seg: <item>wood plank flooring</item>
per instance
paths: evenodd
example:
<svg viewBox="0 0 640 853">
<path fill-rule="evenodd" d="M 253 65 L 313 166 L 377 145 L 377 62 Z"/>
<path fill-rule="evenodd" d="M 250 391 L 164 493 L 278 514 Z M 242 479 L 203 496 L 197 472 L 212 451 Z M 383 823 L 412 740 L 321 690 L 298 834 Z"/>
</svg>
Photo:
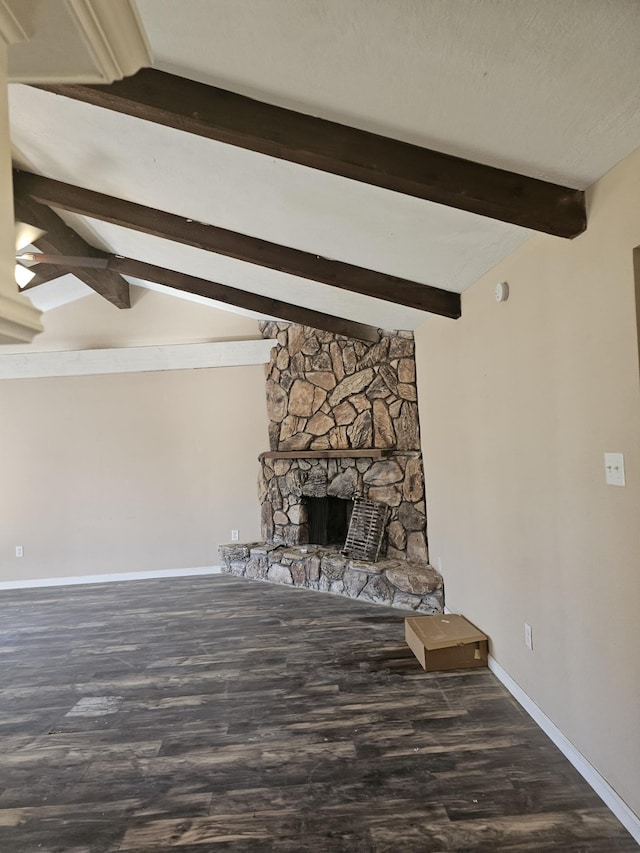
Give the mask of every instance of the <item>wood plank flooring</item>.
<svg viewBox="0 0 640 853">
<path fill-rule="evenodd" d="M 450 851 L 562 851 L 566 853 L 637 851 L 637 845 L 597 797 L 488 670 L 425 675 L 403 642 L 403 612 L 327 595 L 222 576 L 1 592 L 0 597 L 0 747 L 0 852 L 5 853 L 133 853 L 231 851 L 427 853 Z"/>
</svg>

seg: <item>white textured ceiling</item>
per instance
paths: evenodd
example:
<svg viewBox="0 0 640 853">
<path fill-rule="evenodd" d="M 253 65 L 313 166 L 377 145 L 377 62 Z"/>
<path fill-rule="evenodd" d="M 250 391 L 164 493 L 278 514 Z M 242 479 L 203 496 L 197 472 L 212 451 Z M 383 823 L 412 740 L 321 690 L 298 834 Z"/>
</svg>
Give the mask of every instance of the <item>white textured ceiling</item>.
<svg viewBox="0 0 640 853">
<path fill-rule="evenodd" d="M 640 140 L 640 3 L 632 0 L 213 0 L 137 0 L 156 67 L 265 100 L 508 169 L 584 188 L 637 147 Z M 11 92 L 12 136 L 17 163 L 41 174 L 329 257 L 456 291 L 463 290 L 530 236 L 526 230 L 178 132 L 20 85 Z M 96 244 L 123 254 L 366 323 L 389 328 L 415 328 L 425 316 L 418 312 L 73 216 L 74 225 Z"/>
<path fill-rule="evenodd" d="M 636 0 L 267 0 L 137 0 L 158 67 L 268 101 L 536 177 L 585 188 L 638 146 L 640 125 L 640 3 Z"/>
</svg>

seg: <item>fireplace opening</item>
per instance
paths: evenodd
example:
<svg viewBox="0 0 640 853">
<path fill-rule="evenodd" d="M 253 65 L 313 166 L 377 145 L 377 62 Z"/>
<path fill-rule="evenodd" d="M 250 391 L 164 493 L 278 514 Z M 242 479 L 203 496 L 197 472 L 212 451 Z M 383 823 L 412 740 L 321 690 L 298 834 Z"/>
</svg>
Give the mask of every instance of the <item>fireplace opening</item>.
<svg viewBox="0 0 640 853">
<path fill-rule="evenodd" d="M 346 539 L 353 508 L 353 501 L 330 496 L 324 497 L 310 497 L 306 498 L 308 517 L 309 543 L 319 545 L 344 545 Z"/>
</svg>

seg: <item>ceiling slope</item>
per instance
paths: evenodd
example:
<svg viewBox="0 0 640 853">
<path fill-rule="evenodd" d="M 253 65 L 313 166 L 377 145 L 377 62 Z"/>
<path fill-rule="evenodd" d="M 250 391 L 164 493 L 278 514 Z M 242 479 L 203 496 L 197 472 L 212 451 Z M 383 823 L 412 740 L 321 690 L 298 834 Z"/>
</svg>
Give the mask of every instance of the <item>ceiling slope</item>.
<svg viewBox="0 0 640 853">
<path fill-rule="evenodd" d="M 585 189 L 638 146 L 640 120 L 640 91 L 637 71 L 640 60 L 640 3 L 633 0 L 384 0 L 268 0 L 136 0 L 153 51 L 154 67 L 274 104 L 511 171 Z"/>
<path fill-rule="evenodd" d="M 584 190 L 635 148 L 640 138 L 640 90 L 636 84 L 640 53 L 640 4 L 634 0 L 615 0 L 616 14 L 601 0 L 397 0 L 372 4 L 370 0 L 269 0 L 135 0 L 153 58 L 153 68 L 114 87 L 83 86 L 83 101 L 30 86 L 10 86 L 12 147 L 16 168 L 175 216 L 192 229 L 209 222 L 241 250 L 224 254 L 173 240 L 169 230 L 132 230 L 124 217 L 116 222 L 56 208 L 61 218 L 89 244 L 110 255 L 119 255 L 273 300 L 379 328 L 415 329 L 424 321 L 424 309 L 386 301 L 398 281 L 455 294 L 463 292 L 531 237 L 531 230 L 503 219 L 529 215 L 538 189 L 550 190 L 560 210 L 565 187 L 575 218 Z M 373 270 L 387 279 L 376 297 L 340 287 L 335 275 L 340 263 L 368 277 Z M 34 296 L 63 287 L 65 276 L 29 291 Z M 304 279 L 295 265 L 306 254 L 310 264 Z M 251 254 L 266 253 L 273 265 L 257 263 Z M 278 250 L 290 251 L 288 266 L 279 262 Z M 116 109 L 101 99 L 107 93 L 120 102 Z M 202 299 L 173 289 L 185 299 Z M 164 288 L 141 280 L 143 287 Z"/>
<path fill-rule="evenodd" d="M 214 226 L 192 221 L 179 216 L 26 172 L 16 171 L 14 175 L 14 189 L 17 200 L 26 199 L 202 249 L 349 291 L 452 318 L 460 317 L 460 296 L 455 293 L 305 252 Z"/>
<path fill-rule="evenodd" d="M 377 328 L 364 324 L 287 303 L 277 299 L 256 294 L 206 280 L 190 275 L 132 259 L 114 256 L 109 265 L 110 268 L 130 277 L 170 287 L 174 290 L 206 297 L 219 303 L 228 304 L 250 311 L 257 312 L 267 317 L 273 317 L 360 340 L 377 342 L 380 336 Z"/>
<path fill-rule="evenodd" d="M 29 260 L 37 262 L 36 270 L 41 266 L 37 259 L 42 256 L 42 265 L 49 273 L 51 266 L 61 263 L 61 273 L 72 271 L 81 280 L 86 273 L 102 272 L 114 275 L 118 273 L 140 280 L 165 286 L 175 291 L 199 296 L 269 317 L 273 317 L 360 340 L 378 342 L 380 336 L 377 328 L 364 324 L 283 302 L 279 300 L 241 290 L 156 265 L 117 255 L 105 255 L 82 257 L 43 254 L 29 255 Z M 24 289 L 45 283 L 49 278 L 34 285 L 28 285 Z"/>
<path fill-rule="evenodd" d="M 142 69 L 136 75 L 109 85 L 55 85 L 46 87 L 47 91 L 207 138 L 465 211 L 562 237 L 573 238 L 586 229 L 586 209 L 582 191 L 525 176 L 262 102 L 232 92 L 153 69 Z"/>
</svg>

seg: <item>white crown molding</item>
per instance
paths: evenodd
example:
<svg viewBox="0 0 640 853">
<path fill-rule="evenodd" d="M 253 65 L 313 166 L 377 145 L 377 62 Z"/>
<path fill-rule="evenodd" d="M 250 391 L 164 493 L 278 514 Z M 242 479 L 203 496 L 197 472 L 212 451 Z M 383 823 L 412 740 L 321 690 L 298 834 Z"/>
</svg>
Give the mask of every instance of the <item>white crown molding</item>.
<svg viewBox="0 0 640 853">
<path fill-rule="evenodd" d="M 40 320 L 41 312 L 36 309 L 23 297 L 17 294 L 16 297 L 0 293 L 0 344 L 29 343 L 43 328 Z"/>
<path fill-rule="evenodd" d="M 0 41 L 7 45 L 27 40 L 29 36 L 25 21 L 20 20 L 15 11 L 9 7 L 7 0 L 0 0 Z"/>
<path fill-rule="evenodd" d="M 0 353 L 0 379 L 24 379 L 172 370 L 254 365 L 268 363 L 273 340 L 256 339 L 258 340 L 229 341 L 195 344 L 132 347 L 92 350 L 41 352 Z"/>
<path fill-rule="evenodd" d="M 110 82 L 133 74 L 141 68 L 151 65 L 151 51 L 136 8 L 131 0 L 73 0 L 66 0 L 66 4 L 93 58 L 96 67 L 105 82 Z"/>
<path fill-rule="evenodd" d="M 37 0 L 0 0 L 0 46 L 3 40 L 9 47 L 9 78 L 11 82 L 39 85 L 85 83 L 110 83 L 135 73 L 141 68 L 152 64 L 151 51 L 134 0 L 46 0 L 46 7 L 37 7 Z M 63 54 L 49 46 L 59 44 L 62 38 L 65 48 Z M 43 14 L 35 14 L 38 8 Z"/>
</svg>

